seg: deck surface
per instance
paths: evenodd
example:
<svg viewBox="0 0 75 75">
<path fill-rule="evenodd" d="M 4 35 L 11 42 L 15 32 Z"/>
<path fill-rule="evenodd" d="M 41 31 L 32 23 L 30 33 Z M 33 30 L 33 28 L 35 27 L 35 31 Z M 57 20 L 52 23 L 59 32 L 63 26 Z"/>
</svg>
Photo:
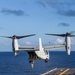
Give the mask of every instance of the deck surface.
<svg viewBox="0 0 75 75">
<path fill-rule="evenodd" d="M 56 68 L 54 69 L 40 75 L 75 75 L 75 68 Z"/>
</svg>

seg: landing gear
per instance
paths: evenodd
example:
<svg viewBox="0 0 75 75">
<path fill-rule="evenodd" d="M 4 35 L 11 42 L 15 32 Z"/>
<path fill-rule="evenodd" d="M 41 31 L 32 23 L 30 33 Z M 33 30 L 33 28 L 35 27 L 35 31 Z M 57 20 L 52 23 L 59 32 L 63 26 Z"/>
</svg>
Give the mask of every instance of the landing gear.
<svg viewBox="0 0 75 75">
<path fill-rule="evenodd" d="M 45 59 L 45 63 L 49 62 L 48 61 L 48 59 Z"/>
<path fill-rule="evenodd" d="M 34 62 L 35 61 L 31 60 L 28 62 L 31 63 L 31 67 L 33 68 L 34 66 Z"/>
</svg>

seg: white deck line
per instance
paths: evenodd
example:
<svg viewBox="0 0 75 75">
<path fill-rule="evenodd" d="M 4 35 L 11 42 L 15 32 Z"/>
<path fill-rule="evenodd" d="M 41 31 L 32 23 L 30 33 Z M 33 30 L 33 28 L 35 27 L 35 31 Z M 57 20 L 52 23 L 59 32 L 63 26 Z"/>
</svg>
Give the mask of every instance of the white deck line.
<svg viewBox="0 0 75 75">
<path fill-rule="evenodd" d="M 57 69 L 56 67 L 55 69 L 53 69 L 45 73 L 44 73 L 40 75 L 45 75 Z"/>
</svg>

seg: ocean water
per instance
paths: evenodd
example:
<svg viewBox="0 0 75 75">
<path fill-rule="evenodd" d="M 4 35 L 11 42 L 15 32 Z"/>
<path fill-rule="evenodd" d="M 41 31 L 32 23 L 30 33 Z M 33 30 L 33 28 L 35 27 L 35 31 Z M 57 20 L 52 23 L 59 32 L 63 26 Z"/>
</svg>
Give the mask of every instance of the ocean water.
<svg viewBox="0 0 75 75">
<path fill-rule="evenodd" d="M 65 51 L 51 51 L 50 54 L 50 61 L 49 59 L 48 63 L 46 63 L 42 60 L 36 60 L 35 63 L 34 67 L 32 70 L 31 65 L 28 60 L 28 55 L 26 52 L 18 53 L 20 54 L 16 57 L 14 56 L 12 52 L 0 52 L 0 75 L 39 75 L 45 72 L 55 68 L 75 68 L 75 52 L 73 51 L 72 51 L 70 56 L 67 55 Z"/>
</svg>

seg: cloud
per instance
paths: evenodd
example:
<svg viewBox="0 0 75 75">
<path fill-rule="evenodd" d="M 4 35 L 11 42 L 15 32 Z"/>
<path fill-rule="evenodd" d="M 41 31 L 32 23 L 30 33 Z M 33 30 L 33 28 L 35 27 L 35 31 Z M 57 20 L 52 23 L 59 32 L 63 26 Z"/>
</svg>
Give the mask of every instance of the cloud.
<svg viewBox="0 0 75 75">
<path fill-rule="evenodd" d="M 0 29 L 4 29 L 4 27 L 0 27 Z"/>
<path fill-rule="evenodd" d="M 54 43 L 55 44 L 63 44 L 64 43 L 64 39 L 62 38 L 57 38 Z"/>
<path fill-rule="evenodd" d="M 40 1 L 36 1 L 36 3 L 37 3 L 43 7 L 46 8 L 46 4 L 44 2 Z"/>
<path fill-rule="evenodd" d="M 65 44 L 65 38 L 58 38 L 56 39 L 51 43 L 58 45 L 56 44 Z M 75 38 L 73 36 L 71 39 L 71 45 L 75 45 Z"/>
<path fill-rule="evenodd" d="M 58 10 L 57 13 L 61 15 L 68 16 L 72 16 L 70 17 L 75 16 L 75 10 L 71 10 L 73 9 L 69 10 L 66 11 L 64 10 L 62 11 L 63 10 Z"/>
<path fill-rule="evenodd" d="M 7 15 L 13 14 L 14 15 L 19 16 L 23 16 L 24 15 L 24 11 L 20 10 L 13 10 L 4 8 L 4 9 L 1 10 L 1 13 L 3 13 Z"/>
<path fill-rule="evenodd" d="M 64 44 L 65 42 L 64 38 L 57 38 L 49 42 L 50 45 L 55 45 Z"/>
<path fill-rule="evenodd" d="M 75 16 L 75 0 L 41 0 L 41 2 L 46 4 L 56 10 L 55 12 L 60 15 L 68 16 L 71 17 Z"/>
<path fill-rule="evenodd" d="M 10 42 L 6 41 L 1 41 L 0 44 L 2 46 L 8 46 L 8 47 L 12 44 Z"/>
<path fill-rule="evenodd" d="M 31 42 L 27 42 L 24 44 L 28 45 L 31 45 Z"/>
<path fill-rule="evenodd" d="M 71 38 L 71 45 L 75 45 L 75 38 L 73 38 L 75 37 Z"/>
<path fill-rule="evenodd" d="M 70 26 L 68 23 L 60 23 L 59 26 L 67 27 Z"/>
</svg>

